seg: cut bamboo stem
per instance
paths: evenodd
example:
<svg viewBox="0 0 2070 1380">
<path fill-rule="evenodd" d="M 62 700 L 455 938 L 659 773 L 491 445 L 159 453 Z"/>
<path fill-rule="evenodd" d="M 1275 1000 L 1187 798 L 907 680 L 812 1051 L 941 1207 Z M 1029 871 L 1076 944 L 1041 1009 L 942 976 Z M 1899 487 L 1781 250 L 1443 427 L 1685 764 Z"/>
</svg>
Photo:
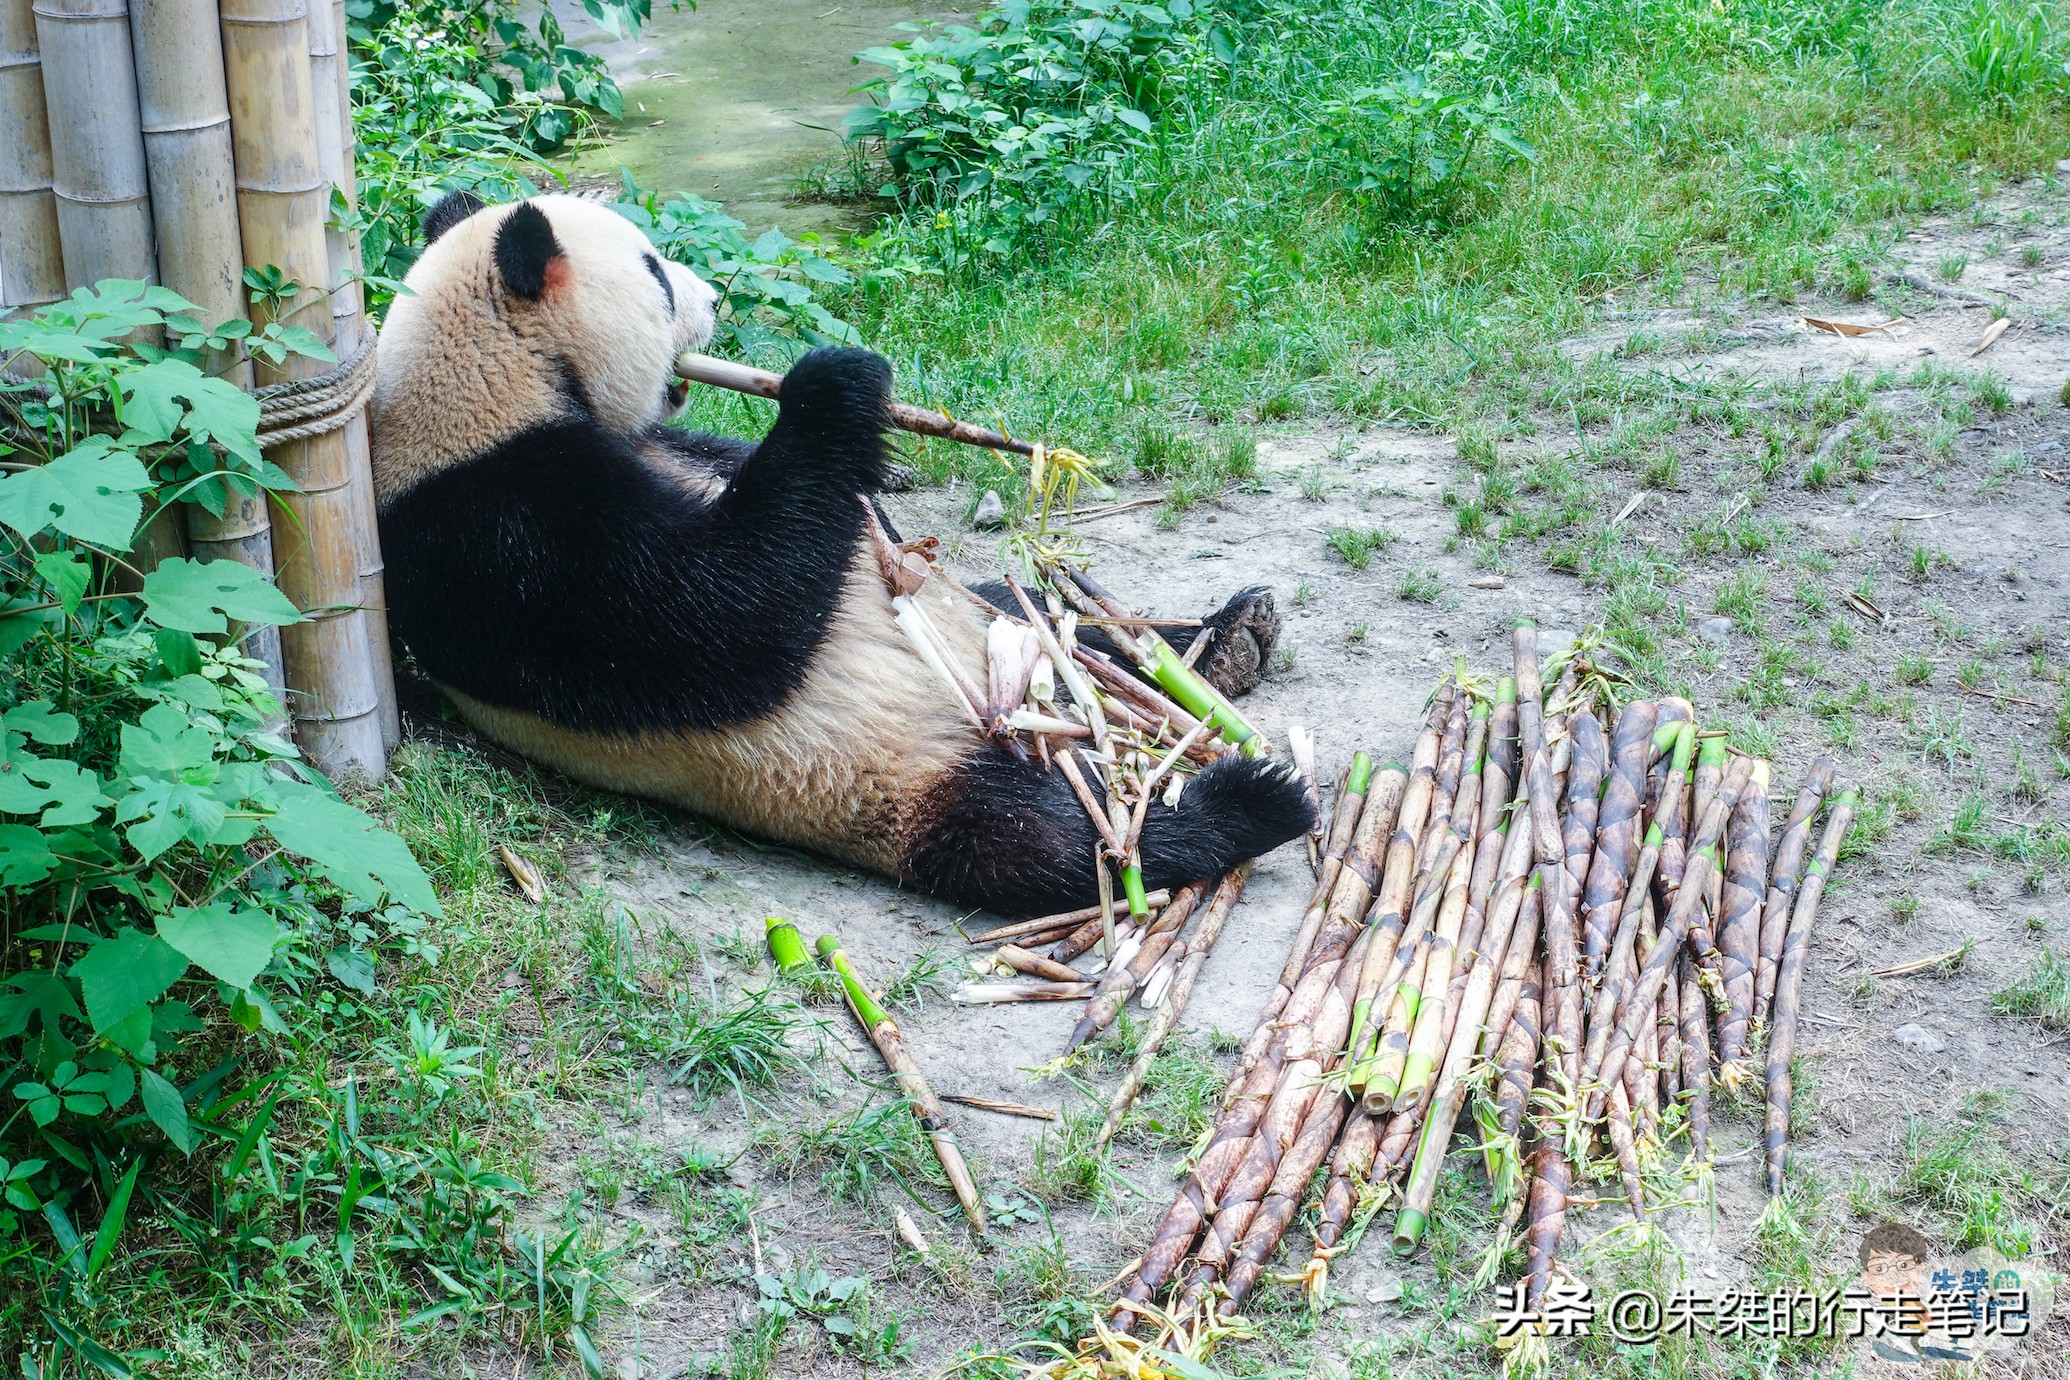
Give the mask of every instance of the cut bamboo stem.
<svg viewBox="0 0 2070 1380">
<path fill-rule="evenodd" d="M 127 0 L 38 0 L 34 7 L 40 48 L 60 240 L 69 286 L 90 286 L 106 278 L 157 281 L 156 250 Z"/>
<path fill-rule="evenodd" d="M 1767 1091 L 1764 1139 L 1767 1194 L 1771 1199 L 1782 1195 L 1788 1150 L 1793 1087 L 1791 1064 L 1813 929 L 1824 887 L 1850 827 L 1860 796 L 1855 785 L 1842 785 L 1828 812 L 1816 856 L 1806 869 L 1792 912 L 1778 977 L 1773 1022 L 1767 1053 Z"/>
<path fill-rule="evenodd" d="M 941 413 L 895 401 L 889 405 L 889 419 L 894 426 L 913 433 L 1026 456 L 1034 454 L 1035 444 L 951 418 Z M 678 378 L 773 400 L 780 396 L 782 376 L 747 365 L 686 351 L 676 360 L 675 367 Z"/>
<path fill-rule="evenodd" d="M 206 324 L 248 320 L 229 110 L 215 0 L 131 0 L 130 19 L 135 48 L 141 128 L 149 175 L 160 281 L 195 305 L 199 319 Z M 225 481 L 220 515 L 197 501 L 183 506 L 188 544 L 197 560 L 233 560 L 273 578 L 274 564 L 270 519 L 264 495 L 242 492 Z M 265 664 L 264 675 L 277 696 L 284 693 L 280 631 L 271 625 L 252 628 L 243 641 L 244 652 Z M 228 355 L 209 361 L 208 369 L 238 387 L 250 387 L 254 375 L 249 361 Z"/>
<path fill-rule="evenodd" d="M 1616 720 L 1608 748 L 1610 765 L 1599 809 L 1594 850 L 1584 888 L 1582 903 L 1586 976 L 1591 985 L 1598 980 L 1611 949 L 1617 922 L 1641 844 L 1646 766 L 1656 719 L 1655 705 L 1643 700 L 1627 704 Z"/>
<path fill-rule="evenodd" d="M 267 454 L 298 486 L 272 499 L 279 586 L 308 619 L 283 630 L 283 653 L 298 746 L 319 768 L 331 774 L 378 778 L 385 771 L 382 701 L 363 600 L 353 455 L 343 430 L 276 445 Z M 326 236 L 331 191 L 321 167 L 304 0 L 222 0 L 220 13 L 243 249 L 249 262 L 275 265 L 303 289 L 273 316 L 307 328 L 327 345 L 334 343 L 335 322 L 323 294 L 332 286 Z M 258 383 L 313 377 L 331 367 L 319 360 L 291 355 L 282 365 L 258 364 Z"/>
<path fill-rule="evenodd" d="M 1094 904 L 1074 911 L 1055 914 L 1001 927 L 972 936 L 966 936 L 966 942 L 973 946 L 1026 938 L 1041 940 L 1053 935 L 1067 934 L 1087 921 L 1098 922 L 1101 908 Z M 1171 897 L 1168 891 L 1161 889 L 1146 894 L 1146 902 L 1153 908 L 1166 904 Z"/>
<path fill-rule="evenodd" d="M 1004 944 L 993 955 L 994 960 L 1018 972 L 1046 980 L 1070 984 L 1085 981 L 1085 975 L 1067 966 L 1011 944 Z"/>
<path fill-rule="evenodd" d="M 1134 1059 L 1110 1101 L 1106 1117 L 1095 1138 L 1096 1149 L 1110 1143 L 1143 1085 L 1157 1053 L 1182 1015 L 1192 989 L 1249 876 L 1250 864 L 1246 861 L 1223 877 L 1201 918 L 1186 961 L 1181 968 L 1165 1004 L 1159 1008 L 1146 1027 Z"/>
<path fill-rule="evenodd" d="M 1809 769 L 1774 849 L 1771 879 L 1764 899 L 1757 956 L 1754 1025 L 1761 1026 L 1767 1022 L 1788 923 L 1810 840 L 1811 822 L 1832 781 L 1835 765 L 1831 759 L 1821 755 Z"/>
<path fill-rule="evenodd" d="M 817 949 L 822 961 L 839 976 L 850 1008 L 892 1073 L 914 1115 L 925 1132 L 968 1220 L 981 1236 L 988 1230 L 981 1197 L 938 1101 L 906 1045 L 898 1027 L 856 975 L 836 936 L 827 935 L 818 940 Z"/>
</svg>

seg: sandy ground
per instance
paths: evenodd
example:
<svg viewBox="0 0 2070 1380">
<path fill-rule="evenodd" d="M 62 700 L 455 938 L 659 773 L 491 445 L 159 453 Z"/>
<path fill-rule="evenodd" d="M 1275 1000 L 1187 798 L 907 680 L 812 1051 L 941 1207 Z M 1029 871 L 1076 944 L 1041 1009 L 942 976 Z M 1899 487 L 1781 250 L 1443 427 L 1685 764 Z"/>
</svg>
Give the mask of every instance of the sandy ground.
<svg viewBox="0 0 2070 1380">
<path fill-rule="evenodd" d="M 2070 241 L 2062 209 L 2034 196 L 2011 199 L 1994 222 L 1931 225 L 1898 247 L 1924 283 L 1958 249 L 1974 263 L 1956 289 L 1896 288 L 1910 318 L 1890 333 L 1847 339 L 1804 331 L 1797 316 L 1880 322 L 1883 305 L 1828 302 L 1693 312 L 1638 301 L 1613 306 L 1601 335 L 1572 343 L 1576 357 L 1618 351 L 1618 367 L 1748 383 L 1757 408 L 1799 381 L 1895 373 L 1879 404 L 1904 417 L 1925 405 L 1912 380 L 1921 363 L 2004 381 L 2012 403 L 1962 429 L 1943 459 L 1909 433 L 1884 442 L 1874 476 L 1813 490 L 1781 476 L 1756 511 L 1782 535 L 1752 562 L 1688 554 L 1679 520 L 1734 509 L 1750 441 L 1684 426 L 1680 489 L 1650 495 L 1618 530 L 1680 563 L 1687 630 L 1667 640 L 1703 714 L 1737 717 L 1729 695 L 1755 651 L 1746 633 L 1708 623 L 1718 582 L 1748 562 L 1770 576 L 1773 636 L 1791 635 L 1802 553 L 1825 552 L 1836 611 L 1860 636 L 1853 650 L 1807 649 L 1804 694 L 1863 681 L 1896 693 L 1892 669 L 1906 653 L 1934 659 L 1909 722 L 1868 720 L 1853 746 L 1830 746 L 1801 706 L 1775 712 L 1778 815 L 1816 753 L 1831 750 L 1872 796 L 1908 780 L 1926 803 L 1830 889 L 1811 968 L 1800 1047 L 1814 1076 L 1815 1123 L 1795 1153 L 1828 1184 L 1839 1254 L 1851 1254 L 1865 1223 L 1848 1219 L 1845 1187 L 1857 1173 L 1888 1173 L 1910 1118 L 1948 1119 L 1973 1091 L 2008 1093 L 2004 1137 L 2024 1153 L 2070 1132 L 2070 1067 L 2061 1033 L 1993 1014 L 1989 997 L 2070 931 L 2070 871 L 1926 848 L 1964 795 L 1984 782 L 1996 816 L 2027 822 L 2070 816 L 2070 784 L 2045 747 L 2063 689 L 2033 672 L 2039 654 L 2059 679 L 2070 657 L 2070 411 L 2057 394 L 2070 374 Z M 1246 583 L 1267 582 L 1281 599 L 1291 657 L 1247 703 L 1267 732 L 1309 724 L 1330 778 L 1355 748 L 1405 758 L 1422 699 L 1456 655 L 1491 673 L 1507 667 L 1507 629 L 1534 615 L 1549 647 L 1600 618 L 1603 591 L 1550 568 L 1525 541 L 1507 547 L 1504 587 L 1483 590 L 1443 494 L 1466 477 L 1451 436 L 1381 427 L 1312 427 L 1262 431 L 1259 480 L 1161 530 L 1150 506 L 1083 523 L 1079 529 L 1108 584 L 1165 613 L 1197 614 Z M 866 1209 L 832 1203 L 811 1174 L 789 1182 L 773 1172 L 732 1098 L 702 1109 L 666 1088 L 570 1151 L 600 1154 L 607 1140 L 745 1152 L 733 1172 L 762 1198 L 754 1232 L 696 1281 L 677 1268 L 667 1213 L 633 1195 L 618 1210 L 645 1233 L 632 1255 L 631 1309 L 613 1338 L 627 1376 L 697 1374 L 751 1313 L 751 1273 L 818 1265 L 871 1278 L 881 1304 L 903 1316 L 912 1359 L 884 1374 L 932 1375 L 965 1346 L 1011 1338 L 990 1280 L 1011 1250 L 973 1254 L 951 1211 L 924 1224 L 950 1265 L 931 1277 L 891 1232 L 892 1195 Z M 865 972 L 883 979 L 929 948 L 967 956 L 956 926 L 989 923 L 827 863 L 715 841 L 687 820 L 652 858 L 599 861 L 595 873 L 635 910 L 706 940 L 738 933 L 757 943 L 764 914 L 788 915 L 808 934 L 839 932 Z M 1067 1080 L 1034 1081 L 1026 1070 L 1060 1050 L 1077 1005 L 958 1008 L 937 994 L 900 1018 L 936 1089 L 1069 1108 L 1093 1105 Z M 1186 1029 L 1247 1035 L 1285 953 L 1311 882 L 1304 857 L 1290 847 L 1263 860 L 1185 1015 Z M 1088 1281 L 1113 1275 L 1138 1251 L 1170 1196 L 1175 1157 L 1120 1149 L 1115 1201 L 1055 1207 L 1055 1228 Z M 1697 1279 L 1736 1279 L 1760 1205 L 1754 1125 L 1720 1116 L 1715 1234 L 1696 1211 L 1665 1219 Z M 1396 1265 L 1378 1233 L 1336 1271 L 1342 1300 L 1313 1333 L 1318 1367 L 1330 1370 L 1363 1339 L 1408 1333 L 1427 1321 L 1394 1296 L 1430 1275 L 1424 1262 Z M 1055 1135 L 1033 1121 L 959 1110 L 956 1125 L 985 1185 L 1016 1198 Z M 893 500 L 902 529 L 962 533 L 957 568 L 986 570 L 995 538 L 962 528 L 970 494 L 936 491 Z M 757 1126 L 818 1125 L 861 1102 L 865 1090 L 828 1062 L 827 1097 L 773 1105 Z M 786 1377 L 860 1373 L 803 1321 L 793 1326 L 772 1372 Z M 1323 540 L 1333 524 L 1390 527 L 1401 540 L 1364 571 L 1352 571 Z M 830 1008 L 823 1035 L 859 1078 L 880 1083 L 876 1060 L 842 1010 Z M 1576 445 L 1570 424 L 1549 415 L 1501 449 L 1519 459 Z M 1975 943 L 1959 971 L 1866 982 L 1873 970 L 1958 947 Z M 1982 358 L 1969 357 L 1990 315 L 1959 294 L 2009 297 L 2015 327 Z M 1959 724 L 1971 756 L 1928 757 L 1919 724 Z M 1890 624 L 1878 627 L 1838 601 L 1871 574 Z M 1398 597 L 1404 572 L 1435 570 L 1445 593 L 1433 604 Z M 1958 662 L 1983 658 L 1996 699 L 1957 688 Z M 2040 798 L 2008 797 L 2016 746 L 2038 775 Z M 767 980 L 751 973 L 707 947 L 720 981 L 737 987 Z M 1569 1227 L 1576 1249 L 1615 1220 L 1599 1211 Z M 2069 1366 L 2061 1320 L 2035 1361 Z M 1947 557 L 1922 579 L 1909 566 L 1919 544 Z M 1261 1306 L 1283 1314 L 1290 1289 L 1266 1284 Z M 1040 1240 L 1039 1223 L 1001 1234 L 1013 1246 Z M 1083 1086 L 1100 1096 L 1114 1074 L 1086 1071 Z M 2038 267 L 2015 257 L 2029 241 L 2045 246 Z M 1325 497 L 1303 497 L 1303 476 L 1320 476 Z M 1716 671 L 1690 656 L 1710 640 Z"/>
</svg>

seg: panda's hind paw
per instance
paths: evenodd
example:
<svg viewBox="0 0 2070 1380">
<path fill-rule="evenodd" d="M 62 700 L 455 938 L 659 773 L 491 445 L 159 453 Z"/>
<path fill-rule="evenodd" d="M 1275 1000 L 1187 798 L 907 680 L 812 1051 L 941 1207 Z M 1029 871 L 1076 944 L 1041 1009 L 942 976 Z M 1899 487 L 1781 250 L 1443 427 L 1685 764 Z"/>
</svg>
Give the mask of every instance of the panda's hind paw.
<svg viewBox="0 0 2070 1380">
<path fill-rule="evenodd" d="M 1264 675 L 1283 629 L 1272 592 L 1265 586 L 1251 586 L 1237 593 L 1217 612 L 1207 617 L 1200 635 L 1211 639 L 1196 667 L 1205 680 L 1227 696 L 1236 697 L 1254 689 Z"/>
</svg>

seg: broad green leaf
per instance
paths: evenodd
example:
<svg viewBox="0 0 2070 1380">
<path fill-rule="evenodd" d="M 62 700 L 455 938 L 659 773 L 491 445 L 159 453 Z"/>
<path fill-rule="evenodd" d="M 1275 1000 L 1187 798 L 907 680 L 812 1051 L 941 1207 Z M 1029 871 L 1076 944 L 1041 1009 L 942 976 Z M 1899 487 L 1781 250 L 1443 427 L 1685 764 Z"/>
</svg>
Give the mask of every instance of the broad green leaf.
<svg viewBox="0 0 2070 1380">
<path fill-rule="evenodd" d="M 67 614 L 77 613 L 90 582 L 91 568 L 75 551 L 47 551 L 37 556 L 34 565 L 37 573 L 49 587 L 52 595 Z"/>
<path fill-rule="evenodd" d="M 373 995 L 376 990 L 375 969 L 373 958 L 361 949 L 340 946 L 328 955 L 327 966 L 334 977 L 342 984 L 365 995 Z"/>
<path fill-rule="evenodd" d="M 256 461 L 259 453 L 254 438 L 260 415 L 259 403 L 251 395 L 224 380 L 209 377 L 185 361 L 167 358 L 121 374 L 121 387 L 126 401 L 122 413 L 126 443 L 169 443 L 183 431 L 194 438 L 213 440 L 240 457 Z"/>
<path fill-rule="evenodd" d="M 236 834 L 249 838 L 251 830 L 241 828 L 230 834 L 231 827 L 247 823 L 228 819 L 228 808 L 217 792 L 205 786 L 147 778 L 137 783 L 138 788 L 122 799 L 115 818 L 128 826 L 124 835 L 148 863 L 184 839 L 198 846 L 242 841 Z"/>
<path fill-rule="evenodd" d="M 140 1072 L 140 1090 L 145 1111 L 172 1143 L 185 1154 L 191 1154 L 197 1140 L 186 1111 L 184 1099 L 178 1088 L 156 1072 L 146 1068 Z"/>
<path fill-rule="evenodd" d="M 57 862 L 40 830 L 24 825 L 0 823 L 0 885 L 11 887 L 29 886 L 46 878 L 55 870 Z M 0 1010 L 4 1010 L 9 998 L 0 998 Z"/>
<path fill-rule="evenodd" d="M 40 699 L 23 703 L 7 711 L 0 719 L 6 729 L 22 733 L 34 741 L 47 746 L 64 746 L 77 740 L 80 724 L 75 715 L 54 710 L 50 701 Z"/>
<path fill-rule="evenodd" d="M 0 997 L 0 1040 L 12 1039 L 26 1032 L 31 1015 L 39 1017 L 43 1029 L 52 1030 L 63 1019 L 78 1020 L 81 1014 L 65 980 L 54 973 L 38 970 L 15 974 L 7 979 L 7 985 L 17 990 Z"/>
<path fill-rule="evenodd" d="M 122 725 L 120 769 L 133 776 L 175 778 L 198 784 L 214 780 L 216 737 L 206 729 L 192 724 L 186 715 L 171 705 L 159 704 L 146 711 L 135 723 Z"/>
<path fill-rule="evenodd" d="M 378 903 L 384 893 L 417 912 L 433 916 L 443 916 L 430 882 L 399 836 L 381 827 L 365 813 L 315 787 L 283 781 L 278 789 L 282 806 L 265 822 L 268 830 L 283 847 L 316 863 L 333 883 L 369 904 Z"/>
<path fill-rule="evenodd" d="M 202 665 L 200 648 L 192 634 L 179 629 L 161 628 L 154 636 L 154 644 L 167 671 L 176 678 L 198 674 Z"/>
<path fill-rule="evenodd" d="M 112 800 L 103 793 L 100 777 L 63 758 L 42 758 L 19 747 L 20 740 L 10 735 L 4 749 L 4 770 L 0 770 L 0 812 L 12 814 L 40 813 L 39 822 L 47 828 L 91 823 Z"/>
<path fill-rule="evenodd" d="M 187 958 L 162 940 L 133 929 L 124 929 L 115 937 L 96 944 L 69 970 L 81 983 L 89 1020 L 96 1032 L 105 1032 L 157 1000 L 187 971 Z"/>
<path fill-rule="evenodd" d="M 51 528 L 95 545 L 120 550 L 126 549 L 143 512 L 140 492 L 151 487 L 150 477 L 139 460 L 105 436 L 95 435 L 48 463 L 0 477 L 0 523 L 30 538 Z"/>
<path fill-rule="evenodd" d="M 252 568 L 233 561 L 206 562 L 177 558 L 164 562 L 144 580 L 143 595 L 147 615 L 160 626 L 198 634 L 220 634 L 228 631 L 228 617 L 247 623 L 283 625 L 301 622 L 303 617 L 268 578 Z"/>
<path fill-rule="evenodd" d="M 280 932 L 275 920 L 263 911 L 220 902 L 205 907 L 176 909 L 158 920 L 156 934 L 204 971 L 238 989 L 246 989 L 269 962 Z"/>
</svg>

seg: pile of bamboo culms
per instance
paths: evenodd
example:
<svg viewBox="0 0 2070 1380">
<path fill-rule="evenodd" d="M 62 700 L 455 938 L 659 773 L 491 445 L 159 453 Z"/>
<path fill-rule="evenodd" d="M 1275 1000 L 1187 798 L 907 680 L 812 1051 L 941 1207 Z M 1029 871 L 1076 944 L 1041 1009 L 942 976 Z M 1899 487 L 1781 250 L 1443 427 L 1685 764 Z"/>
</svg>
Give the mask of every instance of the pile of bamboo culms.
<svg viewBox="0 0 2070 1380">
<path fill-rule="evenodd" d="M 1352 773 L 1336 804 L 1328 852 L 1297 941 L 1181 1188 L 1114 1308 L 1124 1328 L 1163 1299 L 1169 1315 L 1186 1315 L 1213 1293 L 1224 1317 L 1239 1310 L 1320 1173 L 1324 1175 L 1305 1283 L 1320 1297 L 1331 1261 L 1375 1210 L 1394 1205 L 1394 1249 L 1412 1253 L 1428 1224 L 1439 1171 L 1466 1110 L 1504 1222 L 1491 1267 L 1521 1218 L 1526 1248 L 1525 1303 L 1534 1307 L 1551 1275 L 1575 1183 L 1611 1182 L 1637 1218 L 1666 1203 L 1658 1183 L 1709 1175 L 1710 1088 L 1749 1080 L 1766 1039 L 1768 1192 L 1780 1194 L 1789 1120 L 1789 1062 L 1819 894 L 1854 814 L 1855 789 L 1833 789 L 1831 762 L 1814 763 L 1780 834 L 1770 839 L 1768 763 L 1732 753 L 1722 733 L 1700 729 L 1686 701 L 1613 700 L 1611 682 L 1572 651 L 1545 688 L 1532 625 L 1516 632 L 1513 674 L 1488 687 L 1457 671 L 1434 692 L 1408 764 Z M 1814 817 L 1830 795 L 1814 849 Z"/>
<path fill-rule="evenodd" d="M 1152 804 L 1176 805 L 1189 777 L 1226 754 L 1266 752 L 1265 739 L 1157 631 L 1164 624 L 1128 609 L 1083 571 L 1057 559 L 1043 563 L 1033 589 L 1008 576 L 1013 608 L 991 608 L 982 666 L 968 665 L 928 607 L 935 599 L 978 599 L 934 567 L 932 540 L 894 545 L 872 518 L 873 537 L 899 626 L 923 661 L 940 677 L 975 729 L 1025 760 L 1038 761 L 1065 780 L 1100 841 L 1086 859 L 1101 900 L 1089 908 L 993 929 L 970 941 L 999 947 L 973 965 L 984 980 L 964 985 L 955 996 L 964 1003 L 1083 999 L 1089 1004 L 1063 1055 L 1110 1027 L 1131 997 L 1154 1014 L 1100 1139 L 1112 1137 L 1163 1039 L 1174 1026 L 1248 876 L 1247 866 L 1167 892 L 1144 890 L 1139 844 Z M 1079 632 L 1096 625 L 1127 662 L 1085 643 Z M 1187 649 L 1196 657 L 1209 641 L 1203 635 Z"/>
<path fill-rule="evenodd" d="M 182 295 L 209 323 L 250 316 L 242 275 L 247 266 L 276 266 L 301 287 L 273 315 L 308 330 L 345 360 L 363 350 L 372 330 L 362 311 L 357 238 L 330 223 L 334 191 L 350 207 L 354 192 L 343 0 L 0 0 L 0 313 L 33 307 L 110 278 L 158 283 Z M 277 669 L 301 751 L 329 773 L 380 776 L 397 734 L 365 416 L 355 412 L 333 430 L 270 446 L 265 455 L 299 486 L 270 500 L 232 498 L 219 515 L 193 504 L 159 510 L 140 536 L 136 558 L 146 567 L 177 556 L 234 560 L 269 573 L 308 616 L 304 623 L 254 637 L 247 648 Z M 297 356 L 278 366 L 223 359 L 216 369 L 244 387 L 323 375 L 331 364 Z"/>
</svg>

